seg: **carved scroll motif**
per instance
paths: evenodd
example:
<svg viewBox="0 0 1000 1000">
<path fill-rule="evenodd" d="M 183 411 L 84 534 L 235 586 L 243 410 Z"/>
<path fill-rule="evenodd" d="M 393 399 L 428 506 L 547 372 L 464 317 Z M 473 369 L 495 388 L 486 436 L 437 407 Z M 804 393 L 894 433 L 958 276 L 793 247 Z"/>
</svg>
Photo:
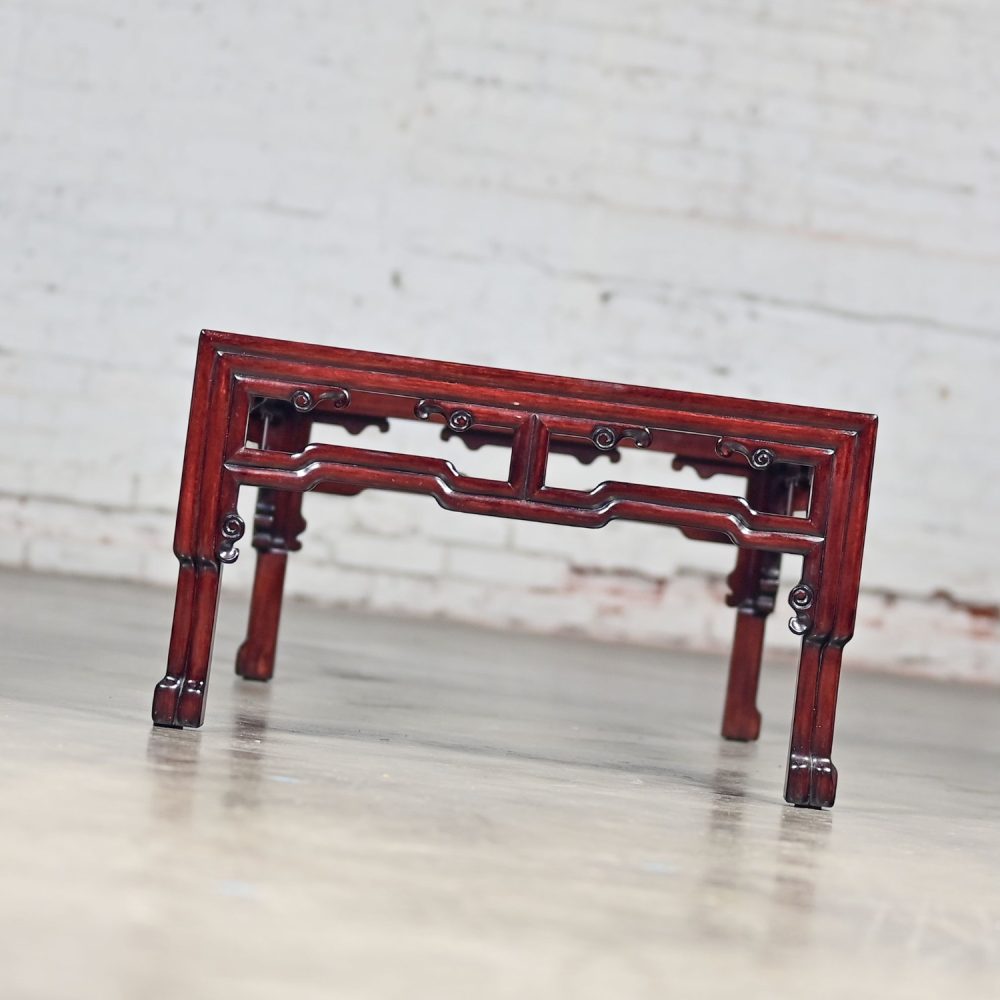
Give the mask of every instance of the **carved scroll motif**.
<svg viewBox="0 0 1000 1000">
<path fill-rule="evenodd" d="M 719 456 L 727 458 L 734 454 L 739 454 L 743 456 L 752 468 L 759 470 L 768 468 L 775 460 L 775 454 L 771 449 L 764 447 L 757 447 L 752 450 L 740 442 L 733 439 L 719 438 L 716 444 L 716 451 Z"/>
<path fill-rule="evenodd" d="M 619 442 L 624 439 L 633 439 L 637 448 L 645 448 L 651 446 L 652 436 L 648 427 L 635 427 L 617 428 L 607 425 L 597 425 L 591 433 L 591 439 L 596 447 L 602 451 L 610 451 L 616 448 Z"/>
<path fill-rule="evenodd" d="M 316 395 L 309 390 L 302 388 L 293 391 L 288 400 L 296 410 L 301 413 L 309 412 L 322 402 L 328 400 L 332 400 L 335 408 L 346 408 L 350 403 L 351 398 L 348 390 L 341 387 L 335 387 Z"/>
<path fill-rule="evenodd" d="M 220 528 L 222 538 L 218 554 L 220 561 L 227 564 L 233 563 L 239 558 L 239 551 L 235 543 L 244 536 L 245 528 L 245 523 L 236 511 L 231 511 L 223 517 Z"/>
<path fill-rule="evenodd" d="M 790 592 L 788 602 L 791 607 L 796 613 L 789 621 L 788 625 L 790 630 L 797 635 L 803 635 L 812 627 L 812 616 L 807 613 L 814 603 L 815 599 L 815 590 L 808 584 L 799 582 Z"/>
<path fill-rule="evenodd" d="M 461 434 L 470 429 L 475 421 L 473 415 L 469 410 L 462 408 L 449 409 L 443 404 L 437 401 L 428 399 L 421 399 L 414 408 L 414 413 L 417 418 L 426 421 L 434 413 L 442 415 L 448 427 L 456 433 Z"/>
</svg>

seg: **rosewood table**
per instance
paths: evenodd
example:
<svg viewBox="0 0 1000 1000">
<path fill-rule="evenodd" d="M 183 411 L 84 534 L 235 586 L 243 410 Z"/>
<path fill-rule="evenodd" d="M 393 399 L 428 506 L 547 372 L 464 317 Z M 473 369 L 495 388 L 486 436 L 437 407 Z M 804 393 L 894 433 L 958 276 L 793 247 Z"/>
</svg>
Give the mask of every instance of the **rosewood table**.
<svg viewBox="0 0 1000 1000">
<path fill-rule="evenodd" d="M 198 727 L 203 721 L 222 567 L 236 560 L 245 525 L 236 508 L 240 485 L 259 487 L 253 536 L 257 559 L 247 636 L 237 655 L 236 672 L 249 680 L 272 677 L 287 554 L 300 548 L 302 493 L 310 491 L 351 496 L 370 488 L 429 494 L 446 509 L 594 528 L 619 518 L 673 526 L 692 539 L 733 544 L 738 550 L 727 603 L 737 611 L 721 735 L 734 740 L 756 740 L 761 722 L 756 703 L 765 621 L 775 606 L 782 552 L 802 556 L 802 576 L 789 593 L 791 631 L 802 638 L 785 792 L 787 802 L 816 808 L 833 805 L 838 777 L 831 753 L 842 650 L 853 634 L 878 418 L 870 415 L 510 371 L 203 331 L 198 348 L 174 545 L 180 567 L 166 674 L 154 691 L 152 721 L 161 726 Z M 506 481 L 466 476 L 444 459 L 309 441 L 313 423 L 337 424 L 353 435 L 373 424 L 385 430 L 395 419 L 439 423 L 442 438 L 458 437 L 471 448 L 497 444 L 511 451 Z M 747 481 L 745 497 L 609 480 L 589 491 L 560 488 L 545 481 L 549 454 L 570 454 L 586 464 L 603 455 L 615 460 L 626 447 L 673 455 L 673 468 L 691 467 L 702 477 L 742 475 Z"/>
</svg>

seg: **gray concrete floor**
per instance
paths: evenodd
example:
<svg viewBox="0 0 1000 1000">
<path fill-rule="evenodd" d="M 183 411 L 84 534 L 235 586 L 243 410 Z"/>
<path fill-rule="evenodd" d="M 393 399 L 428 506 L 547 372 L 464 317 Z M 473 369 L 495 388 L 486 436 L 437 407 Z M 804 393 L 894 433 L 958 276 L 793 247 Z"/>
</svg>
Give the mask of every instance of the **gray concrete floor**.
<svg viewBox="0 0 1000 1000">
<path fill-rule="evenodd" d="M 788 665 L 768 665 L 762 697 L 764 733 L 758 745 L 725 744 L 717 737 L 724 664 L 713 658 L 491 632 L 448 624 L 370 618 L 301 604 L 289 605 L 276 682 L 265 686 L 236 680 L 230 667 L 244 621 L 243 598 L 224 600 L 206 727 L 199 731 L 152 730 L 147 719 L 151 689 L 161 673 L 173 595 L 148 587 L 0 573 L 4 650 L 0 687 L 0 998 L 369 998 L 890 997 L 1000 997 L 1000 884 L 997 847 L 1000 692 L 846 673 L 835 756 L 841 772 L 840 800 L 832 813 L 795 810 L 780 802 L 794 676 Z"/>
</svg>

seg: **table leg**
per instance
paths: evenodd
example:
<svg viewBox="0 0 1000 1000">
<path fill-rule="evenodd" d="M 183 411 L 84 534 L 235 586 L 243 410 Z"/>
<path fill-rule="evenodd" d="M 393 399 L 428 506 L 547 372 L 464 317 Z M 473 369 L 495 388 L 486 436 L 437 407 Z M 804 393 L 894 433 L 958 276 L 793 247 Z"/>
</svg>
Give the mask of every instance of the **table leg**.
<svg viewBox="0 0 1000 1000">
<path fill-rule="evenodd" d="M 732 740 L 753 741 L 759 737 L 761 717 L 756 705 L 766 622 L 774 607 L 779 580 L 781 553 L 743 549 L 739 553 L 736 567 L 729 580 L 733 588 L 731 602 L 738 608 L 730 663 L 721 733 L 724 738 Z"/>
<path fill-rule="evenodd" d="M 235 668 L 237 674 L 247 679 L 265 681 L 273 676 L 276 647 L 281 614 L 288 553 L 302 548 L 299 537 L 307 525 L 301 515 L 303 493 L 259 488 L 255 515 L 253 544 L 257 552 L 255 574 L 246 636 L 237 653 Z M 264 448 L 295 453 L 307 447 L 312 421 L 297 415 L 277 414 L 268 419 L 261 444 Z"/>
<path fill-rule="evenodd" d="M 723 737 L 730 740 L 753 741 L 759 737 L 761 717 L 756 705 L 766 622 L 774 607 L 780 578 L 781 552 L 740 548 L 735 569 L 728 579 L 731 590 L 726 602 L 737 609 L 736 626 L 730 660 L 726 696 L 721 731 Z M 772 470 L 753 473 L 748 483 L 747 499 L 753 509 L 763 512 L 787 513 L 791 502 L 788 479 Z"/>
<path fill-rule="evenodd" d="M 237 653 L 235 669 L 237 674 L 247 679 L 265 681 L 273 676 L 276 646 L 281 613 L 288 552 L 301 546 L 296 537 L 306 526 L 299 513 L 303 494 L 287 493 L 260 488 L 256 510 L 254 547 L 258 549 L 246 636 Z"/>
<path fill-rule="evenodd" d="M 155 725 L 175 727 L 199 727 L 203 722 L 223 563 L 234 561 L 239 554 L 235 544 L 243 535 L 244 525 L 237 512 L 238 484 L 223 468 L 224 458 L 248 423 L 248 401 L 245 395 L 234 395 L 232 381 L 219 371 L 219 360 L 210 342 L 204 337 L 199 345 L 173 550 L 180 563 L 166 673 L 154 690 L 152 718 Z"/>
<path fill-rule="evenodd" d="M 819 808 L 832 806 L 836 797 L 838 774 L 831 758 L 843 648 L 854 635 L 877 423 L 873 417 L 858 434 L 855 451 L 835 464 L 830 506 L 830 528 L 823 548 L 804 559 L 802 581 L 790 591 L 789 603 L 796 615 L 789 624 L 794 632 L 802 635 L 802 642 L 785 793 L 786 801 L 795 805 Z"/>
</svg>

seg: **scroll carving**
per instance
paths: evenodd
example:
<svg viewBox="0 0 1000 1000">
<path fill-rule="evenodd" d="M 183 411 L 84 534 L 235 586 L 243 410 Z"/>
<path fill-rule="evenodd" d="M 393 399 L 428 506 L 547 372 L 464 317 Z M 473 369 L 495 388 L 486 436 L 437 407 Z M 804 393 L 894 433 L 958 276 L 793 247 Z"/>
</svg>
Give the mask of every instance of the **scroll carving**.
<svg viewBox="0 0 1000 1000">
<path fill-rule="evenodd" d="M 245 530 L 245 523 L 236 511 L 231 511 L 223 517 L 220 528 L 222 538 L 218 554 L 220 561 L 227 564 L 233 563 L 239 558 L 239 550 L 236 546 L 236 542 L 243 537 Z"/>
<path fill-rule="evenodd" d="M 427 399 L 421 399 L 414 408 L 414 413 L 417 418 L 426 421 L 434 413 L 442 415 L 449 429 L 458 434 L 462 434 L 471 428 L 475 422 L 473 415 L 469 410 L 462 408 L 449 409 L 438 401 Z"/>
<path fill-rule="evenodd" d="M 339 409 L 347 407 L 350 403 L 350 394 L 347 389 L 340 387 L 335 387 L 316 395 L 309 390 L 302 388 L 293 391 L 288 400 L 298 412 L 305 413 L 312 410 L 323 401 L 332 400 L 335 407 Z"/>
<path fill-rule="evenodd" d="M 601 451 L 610 451 L 616 448 L 620 441 L 624 439 L 631 439 L 639 449 L 651 446 L 652 436 L 648 427 L 636 427 L 616 428 L 609 425 L 597 425 L 591 433 L 591 439 L 596 447 Z"/>
<path fill-rule="evenodd" d="M 808 584 L 801 582 L 791 589 L 788 600 L 789 605 L 797 613 L 788 621 L 789 628 L 795 635 L 803 635 L 812 627 L 812 616 L 808 613 L 815 601 L 815 590 Z"/>
<path fill-rule="evenodd" d="M 722 457 L 727 458 L 734 454 L 739 454 L 743 456 L 752 468 L 759 470 L 768 468 L 775 460 L 775 454 L 771 449 L 764 447 L 757 447 L 752 450 L 740 442 L 732 439 L 720 438 L 716 444 L 716 453 Z"/>
</svg>

